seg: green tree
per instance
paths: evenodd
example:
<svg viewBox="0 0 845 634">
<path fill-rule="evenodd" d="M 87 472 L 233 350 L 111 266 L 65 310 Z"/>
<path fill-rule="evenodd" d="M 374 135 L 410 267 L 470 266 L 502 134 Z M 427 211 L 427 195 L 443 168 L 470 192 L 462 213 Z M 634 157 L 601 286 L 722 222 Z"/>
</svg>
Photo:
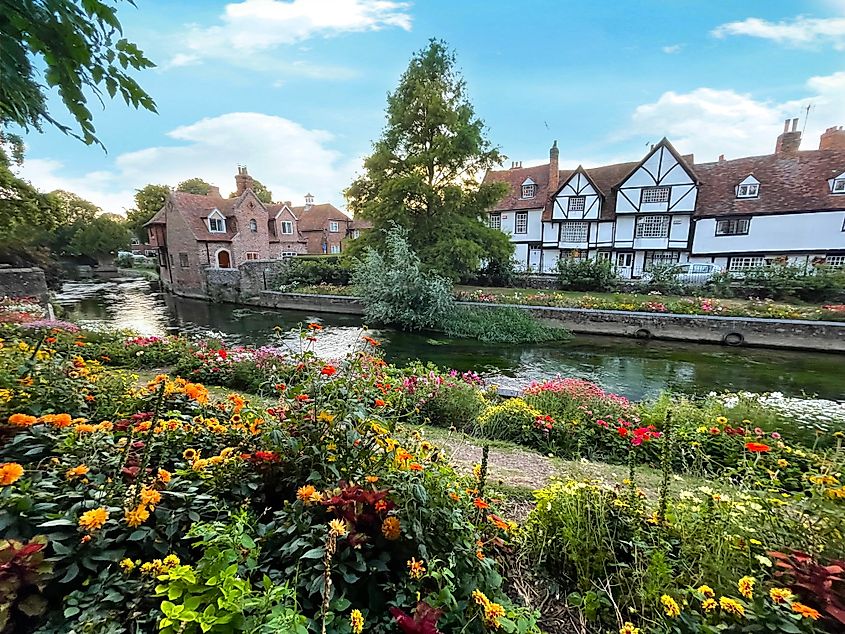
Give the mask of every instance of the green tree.
<svg viewBox="0 0 845 634">
<path fill-rule="evenodd" d="M 113 5 L 121 0 L 108 3 L 100 0 L 0 0 L 0 128 L 13 123 L 24 128 L 41 130 L 45 121 L 89 144 L 99 143 L 87 104 L 92 95 L 101 103 L 104 89 L 112 99 L 119 94 L 126 104 L 156 112 L 153 100 L 126 71 L 147 69 L 154 66 L 133 43 L 122 37 L 122 29 Z M 78 132 L 60 122 L 47 111 L 47 91 L 54 88 L 78 126 Z"/>
<path fill-rule="evenodd" d="M 149 184 L 137 190 L 134 196 L 135 207 L 127 211 L 127 227 L 142 243 L 146 243 L 148 239 L 147 230 L 143 227 L 165 204 L 170 189 L 167 185 Z"/>
<path fill-rule="evenodd" d="M 384 238 L 384 229 L 395 223 L 407 229 L 411 248 L 416 252 L 425 266 L 456 279 L 473 274 L 485 259 L 509 260 L 513 248 L 505 234 L 486 225 L 483 214 L 506 193 L 504 184 L 478 184 L 478 175 L 502 162 L 504 157 L 486 138 L 484 124 L 476 115 L 466 95 L 465 82 L 455 67 L 455 56 L 442 41 L 431 40 L 428 46 L 413 57 L 396 90 L 388 96 L 386 126 L 382 136 L 374 145 L 374 152 L 365 160 L 365 172 L 345 192 L 350 209 L 354 215 L 371 221 L 375 227 L 353 243 L 355 250 L 378 245 Z"/>
<path fill-rule="evenodd" d="M 112 264 L 117 251 L 128 249 L 130 242 L 130 233 L 125 224 L 108 213 L 95 218 L 90 222 L 82 224 L 73 236 L 70 246 L 75 253 L 96 259 L 100 265 L 108 265 Z"/>
<path fill-rule="evenodd" d="M 212 185 L 200 178 L 196 177 L 180 182 L 176 187 L 176 191 L 201 195 L 207 195 L 211 189 Z"/>
<path fill-rule="evenodd" d="M 63 190 L 56 190 L 48 194 L 54 202 L 54 217 L 56 224 L 52 229 L 46 231 L 42 229 L 41 242 L 47 245 L 53 253 L 63 255 L 70 255 L 74 254 L 71 244 L 76 233 L 83 227 L 94 220 L 98 215 L 102 214 L 101 208 L 71 192 Z"/>
<path fill-rule="evenodd" d="M 253 184 L 252 189 L 257 198 L 263 203 L 267 204 L 272 203 L 272 192 L 266 186 L 256 179 L 253 179 Z M 228 198 L 233 198 L 237 196 L 237 192 L 231 192 Z"/>
<path fill-rule="evenodd" d="M 57 201 L 48 195 L 41 193 L 28 182 L 16 176 L 12 169 L 13 165 L 23 163 L 23 147 L 19 139 L 13 138 L 0 131 L 0 243 L 16 242 L 30 233 L 33 227 L 49 230 L 56 226 L 59 220 L 57 216 Z"/>
</svg>

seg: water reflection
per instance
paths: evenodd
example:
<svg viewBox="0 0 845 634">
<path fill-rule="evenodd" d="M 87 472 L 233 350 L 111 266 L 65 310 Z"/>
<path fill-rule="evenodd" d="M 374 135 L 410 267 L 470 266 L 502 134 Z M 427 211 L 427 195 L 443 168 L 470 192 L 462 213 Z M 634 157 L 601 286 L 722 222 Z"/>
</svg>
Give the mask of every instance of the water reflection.
<svg viewBox="0 0 845 634">
<path fill-rule="evenodd" d="M 539 346 L 486 345 L 475 341 L 449 340 L 435 335 L 411 334 L 385 330 L 374 332 L 382 341 L 387 360 L 402 363 L 416 358 L 443 366 L 512 378 L 520 382 L 559 374 L 584 378 L 598 382 L 606 388 L 635 399 L 658 394 L 663 390 L 697 393 L 726 389 L 760 392 L 777 390 L 789 395 L 814 394 L 837 401 L 845 398 L 845 357 L 835 355 L 729 348 L 701 345 L 580 336 L 568 343 Z M 320 337 L 318 353 L 335 358 L 350 348 L 361 335 L 360 321 L 356 317 L 288 311 L 243 308 L 176 297 L 159 292 L 156 283 L 134 277 L 100 282 L 68 282 L 57 299 L 71 318 L 83 324 L 130 328 L 146 335 L 173 333 L 201 336 L 216 334 L 229 343 L 263 345 L 273 342 L 276 326 L 284 330 L 315 320 L 330 326 Z"/>
</svg>

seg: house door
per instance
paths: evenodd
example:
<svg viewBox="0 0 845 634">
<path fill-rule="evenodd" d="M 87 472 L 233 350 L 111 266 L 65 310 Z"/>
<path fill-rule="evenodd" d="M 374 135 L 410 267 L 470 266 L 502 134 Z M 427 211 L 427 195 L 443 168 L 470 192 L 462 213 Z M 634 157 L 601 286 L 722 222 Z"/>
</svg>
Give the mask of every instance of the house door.
<svg viewBox="0 0 845 634">
<path fill-rule="evenodd" d="M 541 251 L 541 247 L 533 245 L 529 247 L 529 263 L 528 261 L 530 271 L 538 272 L 540 269 Z"/>
<path fill-rule="evenodd" d="M 631 279 L 633 271 L 634 252 L 620 252 L 616 254 L 616 268 L 619 275 L 625 279 Z"/>
<path fill-rule="evenodd" d="M 225 250 L 220 250 L 217 255 L 218 267 L 226 269 L 231 268 L 231 257 L 229 252 Z"/>
</svg>

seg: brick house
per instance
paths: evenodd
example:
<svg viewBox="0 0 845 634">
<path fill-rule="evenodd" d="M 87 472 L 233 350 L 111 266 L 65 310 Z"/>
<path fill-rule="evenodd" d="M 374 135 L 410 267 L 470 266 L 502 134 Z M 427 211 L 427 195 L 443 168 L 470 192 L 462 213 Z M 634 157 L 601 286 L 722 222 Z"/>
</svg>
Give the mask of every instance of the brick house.
<svg viewBox="0 0 845 634">
<path fill-rule="evenodd" d="M 293 207 L 290 202 L 263 204 L 253 192 L 253 180 L 245 167 L 239 167 L 236 177 L 236 191 L 232 198 L 224 198 L 215 186 L 206 196 L 175 191 L 170 193 L 164 206 L 146 225 L 150 237 L 149 244 L 157 251 L 160 270 L 160 277 L 165 288 L 181 295 L 207 297 L 205 268 L 236 269 L 245 262 L 273 260 L 305 254 L 340 253 L 342 241 L 351 230 L 352 219 L 331 204 L 314 204 L 312 195 L 306 196 L 306 206 Z"/>
</svg>

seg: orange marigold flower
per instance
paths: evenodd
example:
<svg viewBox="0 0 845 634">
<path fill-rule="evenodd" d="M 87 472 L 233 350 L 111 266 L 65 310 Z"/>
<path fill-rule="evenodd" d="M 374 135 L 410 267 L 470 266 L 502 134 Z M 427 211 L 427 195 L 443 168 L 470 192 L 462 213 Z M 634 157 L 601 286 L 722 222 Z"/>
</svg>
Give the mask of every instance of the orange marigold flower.
<svg viewBox="0 0 845 634">
<path fill-rule="evenodd" d="M 321 368 L 320 374 L 326 376 L 330 376 L 334 375 L 337 371 L 337 370 L 334 366 L 330 365 L 327 365 Z"/>
<path fill-rule="evenodd" d="M 765 453 L 770 451 L 770 447 L 766 444 L 754 442 L 745 442 L 745 447 L 749 452 L 756 453 Z"/>
<path fill-rule="evenodd" d="M 76 478 L 81 477 L 89 473 L 89 469 L 84 463 L 79 465 L 71 468 L 66 471 L 65 474 L 66 479 L 71 480 Z"/>
<path fill-rule="evenodd" d="M 161 493 L 154 489 L 143 487 L 140 492 L 141 504 L 152 509 L 161 501 Z"/>
<path fill-rule="evenodd" d="M 365 477 L 366 482 L 370 483 L 374 483 L 378 482 L 379 478 L 378 476 L 374 476 L 370 475 Z"/>
<path fill-rule="evenodd" d="M 382 407 L 385 405 L 385 401 L 381 399 L 375 399 L 375 401 L 374 402 L 377 407 Z"/>
<path fill-rule="evenodd" d="M 87 511 L 81 515 L 78 521 L 78 525 L 85 530 L 91 532 L 100 529 L 107 522 L 109 513 L 107 507 L 101 507 Z"/>
<path fill-rule="evenodd" d="M 207 404 L 209 392 L 203 385 L 194 383 L 187 383 L 184 387 L 184 393 L 190 398 L 200 404 Z"/>
<path fill-rule="evenodd" d="M 88 402 L 93 402 L 95 399 L 94 395 L 89 394 L 85 396 L 85 400 Z"/>
<path fill-rule="evenodd" d="M 17 463 L 14 462 L 10 463 L 4 463 L 0 464 L 0 486 L 7 486 L 12 484 L 21 478 L 24 472 L 23 467 Z"/>
<path fill-rule="evenodd" d="M 61 414 L 48 414 L 40 417 L 39 422 L 47 423 L 55 427 L 62 428 L 69 426 L 73 421 L 72 417 L 66 413 Z"/>
<path fill-rule="evenodd" d="M 819 611 L 797 601 L 792 603 L 792 610 L 803 617 L 808 618 L 814 621 L 820 619 L 820 613 Z"/>
<path fill-rule="evenodd" d="M 295 397 L 297 401 L 303 402 L 307 401 L 311 398 L 306 394 L 300 394 Z"/>
<path fill-rule="evenodd" d="M 96 426 L 91 424 L 81 423 L 74 426 L 74 432 L 79 433 L 92 433 L 96 431 Z"/>
<path fill-rule="evenodd" d="M 382 525 L 382 532 L 386 539 L 393 541 L 399 539 L 401 532 L 401 524 L 399 519 L 393 516 L 392 516 L 385 519 Z"/>
<path fill-rule="evenodd" d="M 311 502 L 314 494 L 316 493 L 316 488 L 312 485 L 304 485 L 297 490 L 296 494 L 298 499 L 307 504 Z"/>
<path fill-rule="evenodd" d="M 409 469 L 413 471 L 423 471 L 424 467 L 418 463 L 412 463 L 409 465 Z"/>
<path fill-rule="evenodd" d="M 476 508 L 481 509 L 485 509 L 489 508 L 489 504 L 482 499 L 480 498 L 476 498 L 472 501 Z"/>
<path fill-rule="evenodd" d="M 488 520 L 495 526 L 501 530 L 505 531 L 509 530 L 510 527 L 508 523 L 500 517 L 494 514 L 488 515 Z"/>
<path fill-rule="evenodd" d="M 158 469 L 157 474 L 157 479 L 165 484 L 169 483 L 172 477 L 171 473 L 164 469 Z"/>
<path fill-rule="evenodd" d="M 455 492 L 451 492 L 450 491 L 449 496 L 453 501 L 457 502 L 460 500 L 460 496 L 456 493 Z"/>
<path fill-rule="evenodd" d="M 16 426 L 23 427 L 27 427 L 32 425 L 36 423 L 38 419 L 36 417 L 21 413 L 15 413 L 10 416 L 8 420 L 9 424 Z"/>
<path fill-rule="evenodd" d="M 745 598 L 750 600 L 753 596 L 753 590 L 755 583 L 755 579 L 749 576 L 743 576 L 738 582 L 738 592 Z"/>
<path fill-rule="evenodd" d="M 140 505 L 135 508 L 125 510 L 124 514 L 124 518 L 128 526 L 134 528 L 139 526 L 145 522 L 150 516 L 150 512 L 142 505 Z"/>
<path fill-rule="evenodd" d="M 483 561 L 486 557 L 481 549 L 480 549 L 476 551 L 476 557 L 481 561 Z"/>
</svg>

